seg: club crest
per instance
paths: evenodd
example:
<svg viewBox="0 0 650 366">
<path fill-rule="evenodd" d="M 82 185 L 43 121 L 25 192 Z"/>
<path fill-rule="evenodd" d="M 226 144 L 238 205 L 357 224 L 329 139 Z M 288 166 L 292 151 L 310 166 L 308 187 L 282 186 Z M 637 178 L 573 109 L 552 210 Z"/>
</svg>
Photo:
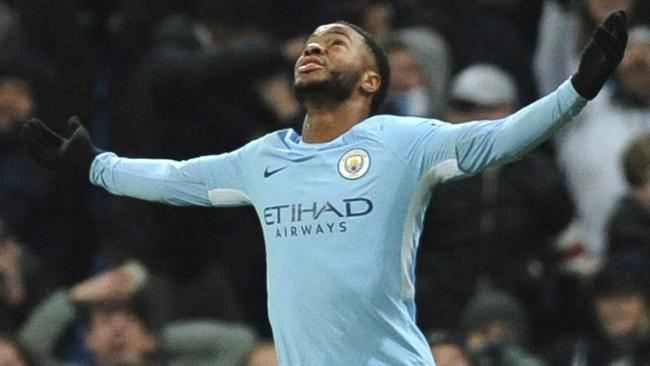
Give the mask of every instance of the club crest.
<svg viewBox="0 0 650 366">
<path fill-rule="evenodd" d="M 364 149 L 354 149 L 345 153 L 339 160 L 338 169 L 341 176 L 347 179 L 354 180 L 360 178 L 366 174 L 370 166 L 370 156 Z"/>
</svg>

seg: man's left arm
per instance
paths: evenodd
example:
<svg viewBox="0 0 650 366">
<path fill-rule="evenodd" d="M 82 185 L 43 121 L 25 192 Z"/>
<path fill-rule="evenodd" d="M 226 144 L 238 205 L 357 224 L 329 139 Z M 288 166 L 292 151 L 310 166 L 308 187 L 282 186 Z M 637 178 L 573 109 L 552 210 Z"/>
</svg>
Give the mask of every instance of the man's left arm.
<svg viewBox="0 0 650 366">
<path fill-rule="evenodd" d="M 579 113 L 588 101 L 577 93 L 568 79 L 555 91 L 513 114 L 501 120 L 495 121 L 477 121 L 456 126 L 458 130 L 455 140 L 456 154 L 459 168 L 465 173 L 472 174 L 480 171 L 490 166 L 509 162 L 517 159 L 537 146 L 549 137 L 558 129 L 563 126 Z"/>
<path fill-rule="evenodd" d="M 63 174 L 71 176 L 81 181 L 88 181 L 105 189 L 114 194 L 174 205 L 212 206 L 216 202 L 222 205 L 240 205 L 248 203 L 241 193 L 234 198 L 232 194 L 222 194 L 218 201 L 212 200 L 206 184 L 204 162 L 225 176 L 236 180 L 237 170 L 232 161 L 235 154 L 197 158 L 185 161 L 176 161 L 161 159 L 135 159 L 121 158 L 110 152 L 106 152 L 94 146 L 88 132 L 81 124 L 77 117 L 72 117 L 68 125 L 72 133 L 67 138 L 53 131 L 42 121 L 35 119 L 30 120 L 23 126 L 22 135 L 26 147 L 34 159 L 45 167 Z"/>
<path fill-rule="evenodd" d="M 544 97 L 503 120 L 490 122 L 478 121 L 457 126 L 455 141 L 458 166 L 463 173 L 472 174 L 478 172 L 489 166 L 514 160 L 537 146 L 579 113 L 589 100 L 595 97 L 622 59 L 627 41 L 627 34 L 625 13 L 621 11 L 611 14 L 603 24 L 598 27 L 583 53 L 578 69 L 571 79 L 566 81 L 554 92 Z"/>
</svg>

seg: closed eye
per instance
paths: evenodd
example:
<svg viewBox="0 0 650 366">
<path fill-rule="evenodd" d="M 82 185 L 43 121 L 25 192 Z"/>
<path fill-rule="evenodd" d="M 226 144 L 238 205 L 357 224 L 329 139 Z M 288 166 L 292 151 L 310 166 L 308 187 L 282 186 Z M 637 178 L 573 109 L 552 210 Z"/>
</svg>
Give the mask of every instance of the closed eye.
<svg viewBox="0 0 650 366">
<path fill-rule="evenodd" d="M 331 47 L 332 46 L 347 46 L 347 44 L 344 40 L 340 39 L 335 39 L 330 42 Z"/>
</svg>

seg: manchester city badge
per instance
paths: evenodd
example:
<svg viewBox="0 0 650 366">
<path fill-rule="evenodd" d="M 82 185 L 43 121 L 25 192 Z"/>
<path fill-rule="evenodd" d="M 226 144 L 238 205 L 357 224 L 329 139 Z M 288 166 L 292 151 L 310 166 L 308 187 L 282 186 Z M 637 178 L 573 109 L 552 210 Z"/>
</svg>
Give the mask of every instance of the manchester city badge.
<svg viewBox="0 0 650 366">
<path fill-rule="evenodd" d="M 341 176 L 347 179 L 354 180 L 360 178 L 366 174 L 370 166 L 370 157 L 367 151 L 360 149 L 354 149 L 345 153 L 340 159 L 338 165 L 338 169 Z"/>
</svg>

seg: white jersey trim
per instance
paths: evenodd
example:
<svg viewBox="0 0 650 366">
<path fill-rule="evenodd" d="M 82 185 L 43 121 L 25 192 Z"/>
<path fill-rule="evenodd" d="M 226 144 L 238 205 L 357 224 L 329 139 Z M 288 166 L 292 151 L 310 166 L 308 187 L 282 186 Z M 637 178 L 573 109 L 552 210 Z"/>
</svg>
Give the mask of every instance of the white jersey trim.
<svg viewBox="0 0 650 366">
<path fill-rule="evenodd" d="M 416 231 L 420 231 L 420 226 L 427 206 L 426 203 L 430 198 L 431 194 L 431 188 L 437 184 L 458 176 L 464 173 L 459 167 L 457 159 L 450 159 L 441 162 L 430 169 L 420 180 L 410 203 L 408 212 L 405 221 L 401 246 L 401 295 L 403 299 L 414 298 L 415 294 L 415 287 L 410 272 L 413 267 L 418 243 L 416 242 L 415 237 Z"/>
<path fill-rule="evenodd" d="M 249 204 L 251 203 L 251 198 L 242 191 L 234 189 L 226 188 L 217 188 L 215 189 L 208 190 L 208 197 L 213 206 L 235 206 Z"/>
</svg>

